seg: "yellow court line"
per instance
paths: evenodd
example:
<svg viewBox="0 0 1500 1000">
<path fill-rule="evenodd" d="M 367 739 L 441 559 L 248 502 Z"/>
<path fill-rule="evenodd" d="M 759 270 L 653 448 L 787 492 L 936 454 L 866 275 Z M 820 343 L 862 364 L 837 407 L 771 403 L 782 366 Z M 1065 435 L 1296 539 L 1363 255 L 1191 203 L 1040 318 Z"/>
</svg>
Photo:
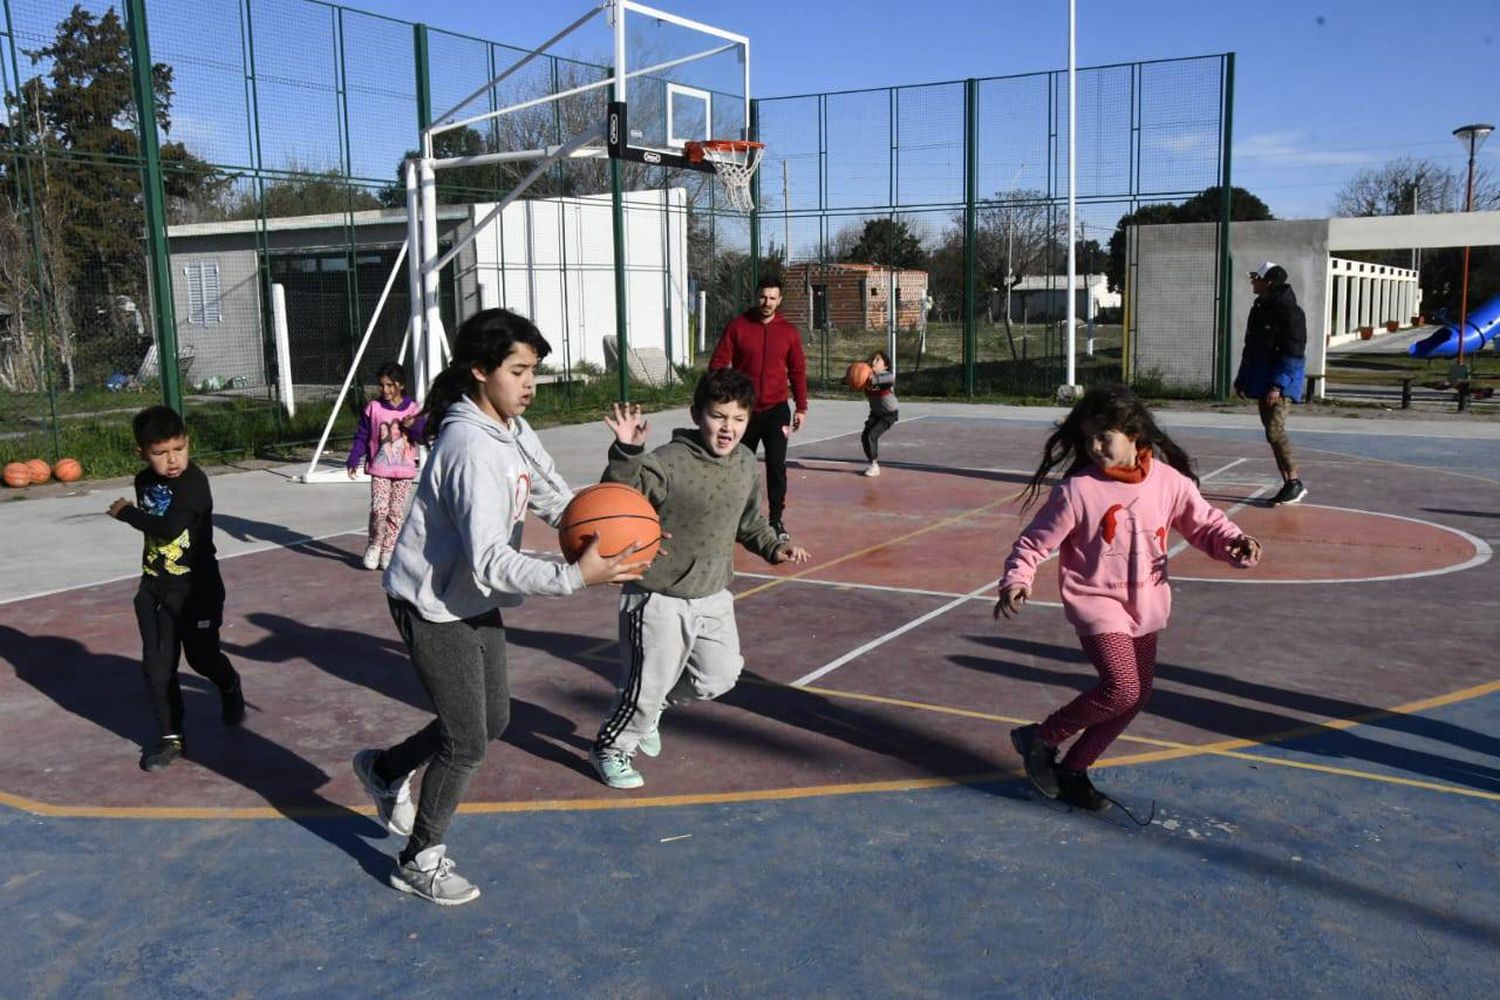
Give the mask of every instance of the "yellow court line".
<svg viewBox="0 0 1500 1000">
<path fill-rule="evenodd" d="M 1010 502 L 1009 497 L 991 502 L 976 508 L 957 514 L 902 535 L 896 536 L 801 571 L 771 580 L 734 595 L 736 600 L 757 594 L 790 581 L 796 580 L 870 553 L 893 546 L 910 539 L 953 524 L 996 507 Z"/>
<path fill-rule="evenodd" d="M 1107 758 L 1096 763 L 1095 768 L 1121 767 L 1198 756 L 1218 756 L 1449 793 L 1500 802 L 1500 794 L 1453 785 L 1399 777 L 1321 764 L 1276 758 L 1240 752 L 1238 748 L 1272 744 L 1331 729 L 1344 730 L 1369 721 L 1412 713 L 1482 696 L 1500 689 L 1500 680 L 1465 689 L 1413 702 L 1390 709 L 1376 710 L 1348 719 L 1332 720 L 1271 734 L 1257 740 L 1235 740 L 1195 745 L 1123 734 L 1117 740 L 1166 748 L 1162 750 L 1121 757 Z M 968 710 L 879 696 L 806 687 L 797 689 L 829 696 L 909 708 L 1009 724 L 1030 721 Z"/>
<path fill-rule="evenodd" d="M 1346 719 L 1332 720 L 1267 735 L 1259 740 L 1233 740 L 1197 745 L 1123 734 L 1118 741 L 1163 748 L 1149 752 L 1100 760 L 1096 769 L 1121 767 L 1198 756 L 1219 756 L 1500 802 L 1500 793 L 1306 762 L 1242 753 L 1239 748 L 1267 745 L 1330 729 L 1347 729 L 1366 722 L 1469 700 L 1500 690 L 1499 680 Z M 748 791 L 633 798 L 618 798 L 462 804 L 460 813 L 476 814 L 615 809 L 788 800 L 825 796 L 916 790 L 983 783 L 1020 776 L 1023 772 L 1016 768 L 970 775 Z M 37 815 L 65 818 L 222 819 L 323 818 L 354 813 L 373 817 L 374 808 L 333 805 L 283 808 L 59 806 L 0 791 L 0 803 Z M 789 690 L 1016 725 L 1027 720 L 924 702 L 805 686 Z M 742 683 L 789 688 L 778 682 L 747 678 Z"/>
</svg>

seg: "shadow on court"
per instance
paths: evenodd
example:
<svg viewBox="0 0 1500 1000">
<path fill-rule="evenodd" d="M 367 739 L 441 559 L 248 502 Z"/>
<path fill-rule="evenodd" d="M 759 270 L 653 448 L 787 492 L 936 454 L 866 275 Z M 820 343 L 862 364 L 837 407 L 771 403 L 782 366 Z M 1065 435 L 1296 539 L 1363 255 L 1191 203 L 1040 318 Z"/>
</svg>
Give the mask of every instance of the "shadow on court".
<svg viewBox="0 0 1500 1000">
<path fill-rule="evenodd" d="M 384 837 L 386 832 L 371 819 L 322 796 L 318 790 L 328 782 L 328 775 L 319 767 L 253 731 L 255 691 L 247 685 L 246 696 L 251 709 L 246 725 L 227 730 L 220 724 L 218 691 L 183 665 L 181 676 L 184 691 L 186 759 L 257 794 L 285 817 L 354 858 L 370 876 L 384 879 L 390 868 L 390 858 L 366 842 L 364 835 Z M 18 678 L 53 701 L 62 710 L 144 747 L 155 742 L 156 735 L 140 663 L 122 656 L 92 653 L 77 640 L 54 636 L 32 636 L 0 624 L 0 646 Z M 115 782 L 116 776 L 96 770 L 91 779 L 103 786 Z M 121 757 L 116 766 L 121 770 L 137 768 L 137 760 Z M 175 767 L 152 777 L 156 781 L 170 782 Z"/>
<path fill-rule="evenodd" d="M 1300 717 L 1223 701 L 1223 695 L 1336 720 L 1371 715 L 1364 725 L 1446 744 L 1500 761 L 1500 739 L 1423 715 L 1383 714 L 1381 708 L 1308 692 L 1288 690 L 1199 669 L 1159 661 L 1155 670 L 1157 684 L 1143 713 L 1238 739 L 1263 742 L 1285 734 L 1296 734 L 1277 743 L 1323 757 L 1358 760 L 1488 792 L 1500 792 L 1500 769 L 1381 742 Z M 1027 682 L 1084 690 L 1096 683 L 1095 676 L 1029 666 L 1007 659 L 959 655 L 948 658 L 959 666 Z M 1009 637 L 978 635 L 969 640 L 1001 651 L 1093 668 L 1081 649 Z M 1164 682 L 1212 691 L 1215 696 L 1199 696 L 1160 686 Z"/>
</svg>

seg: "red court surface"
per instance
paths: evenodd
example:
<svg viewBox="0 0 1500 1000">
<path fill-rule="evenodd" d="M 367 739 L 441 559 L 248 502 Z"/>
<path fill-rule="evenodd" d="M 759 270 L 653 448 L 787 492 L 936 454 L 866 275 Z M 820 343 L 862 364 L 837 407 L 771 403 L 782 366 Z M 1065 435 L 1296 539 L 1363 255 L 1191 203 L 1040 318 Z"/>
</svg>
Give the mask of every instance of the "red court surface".
<svg viewBox="0 0 1500 1000">
<path fill-rule="evenodd" d="M 912 788 L 1015 774 L 1006 734 L 1012 725 L 1042 717 L 1094 679 L 1055 601 L 1055 575 L 1044 567 L 1031 605 L 1017 622 L 992 621 L 993 585 L 1020 523 L 1015 498 L 1044 433 L 1041 429 L 936 418 L 901 423 L 886 441 L 880 479 L 858 476 L 857 441 L 846 437 L 794 452 L 788 525 L 814 556 L 804 567 L 771 567 L 741 551 L 734 589 L 747 666 L 743 683 L 722 701 L 667 713 L 662 758 L 640 763 L 648 785 L 626 794 L 604 788 L 587 765 L 587 748 L 613 694 L 615 590 L 601 589 L 567 600 L 533 599 L 507 615 L 514 706 L 512 726 L 469 787 L 466 812 L 601 808 Z M 1491 689 L 1500 673 L 1493 661 L 1495 569 L 1474 518 L 1494 506 L 1495 483 L 1345 458 L 1316 463 L 1315 496 L 1297 508 L 1266 509 L 1269 460 L 1261 441 L 1185 433 L 1210 498 L 1266 546 L 1261 567 L 1241 573 L 1188 549 L 1172 556 L 1176 612 L 1161 644 L 1156 695 L 1102 766 L 1253 746 Z M 356 749 L 395 742 L 431 717 L 388 614 L 377 575 L 358 568 L 363 539 L 353 535 L 224 561 L 229 603 L 223 639 L 252 706 L 242 730 L 221 730 L 211 689 L 186 669 L 189 757 L 165 779 L 136 770 L 137 746 L 150 735 L 131 606 L 132 580 L 9 603 L 0 613 L 0 800 L 30 812 L 89 816 L 252 817 L 371 811 L 348 766 Z M 533 521 L 525 544 L 555 552 L 555 534 Z M 1447 781 L 1442 761 L 1429 761 L 1416 780 Z M 1442 507 L 1467 517 L 1431 511 L 1433 483 L 1442 485 Z M 1500 799 L 1500 781 L 1468 786 Z"/>
</svg>

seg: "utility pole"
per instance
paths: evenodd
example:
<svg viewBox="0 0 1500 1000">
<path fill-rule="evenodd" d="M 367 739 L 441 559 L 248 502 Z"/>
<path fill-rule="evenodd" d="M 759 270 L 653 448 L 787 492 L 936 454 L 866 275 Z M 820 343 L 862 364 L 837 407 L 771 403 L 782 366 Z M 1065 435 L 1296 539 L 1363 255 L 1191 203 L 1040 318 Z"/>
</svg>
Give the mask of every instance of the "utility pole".
<svg viewBox="0 0 1500 1000">
<path fill-rule="evenodd" d="M 783 200 L 784 240 L 783 249 L 783 267 L 790 265 L 790 211 L 789 188 L 789 165 L 787 159 L 782 159 Z"/>
</svg>

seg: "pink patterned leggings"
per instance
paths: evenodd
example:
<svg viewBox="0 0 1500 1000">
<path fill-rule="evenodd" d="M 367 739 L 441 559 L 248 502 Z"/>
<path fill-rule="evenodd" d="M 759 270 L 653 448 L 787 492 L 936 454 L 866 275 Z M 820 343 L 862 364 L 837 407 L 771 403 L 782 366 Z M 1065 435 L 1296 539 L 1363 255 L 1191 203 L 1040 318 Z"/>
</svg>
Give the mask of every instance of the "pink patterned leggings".
<svg viewBox="0 0 1500 1000">
<path fill-rule="evenodd" d="M 413 481 L 408 479 L 394 479 L 371 476 L 371 500 L 368 530 L 368 545 L 387 553 L 392 551 L 406 517 Z"/>
<path fill-rule="evenodd" d="M 1157 632 L 1134 638 L 1121 632 L 1080 637 L 1083 648 L 1100 675 L 1100 683 L 1077 697 L 1044 720 L 1038 735 L 1046 743 L 1055 747 L 1076 733 L 1083 733 L 1066 754 L 1059 767 L 1073 771 L 1082 771 L 1089 767 L 1123 731 L 1146 703 L 1152 690 L 1157 649 Z"/>
</svg>

